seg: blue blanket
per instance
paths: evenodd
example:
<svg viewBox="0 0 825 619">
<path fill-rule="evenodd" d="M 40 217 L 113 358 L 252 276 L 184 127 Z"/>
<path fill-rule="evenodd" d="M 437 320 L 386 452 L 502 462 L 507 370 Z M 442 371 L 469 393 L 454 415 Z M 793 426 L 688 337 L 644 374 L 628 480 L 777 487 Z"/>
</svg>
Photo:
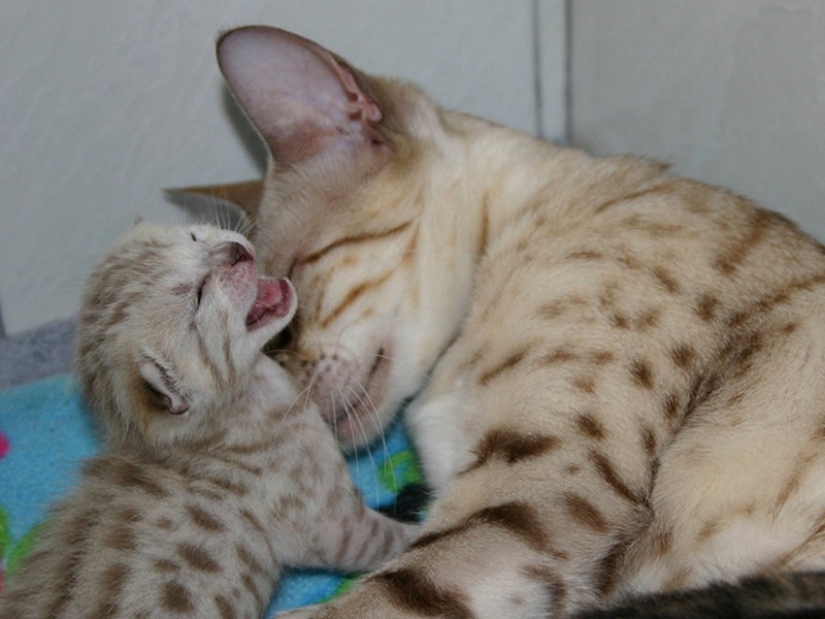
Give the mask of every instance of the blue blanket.
<svg viewBox="0 0 825 619">
<path fill-rule="evenodd" d="M 100 448 L 98 437 L 73 378 L 69 373 L 0 391 L 0 592 L 3 586 L 3 579 L 11 576 L 36 539 L 38 528 L 52 503 L 71 490 L 77 480 L 81 460 L 97 453 Z M 423 506 L 424 494 L 416 458 L 399 423 L 387 433 L 386 443 L 350 459 L 350 470 L 367 503 L 402 518 L 414 516 Z M 327 600 L 349 587 L 355 576 L 318 571 L 287 570 L 266 617 L 279 610 Z"/>
</svg>

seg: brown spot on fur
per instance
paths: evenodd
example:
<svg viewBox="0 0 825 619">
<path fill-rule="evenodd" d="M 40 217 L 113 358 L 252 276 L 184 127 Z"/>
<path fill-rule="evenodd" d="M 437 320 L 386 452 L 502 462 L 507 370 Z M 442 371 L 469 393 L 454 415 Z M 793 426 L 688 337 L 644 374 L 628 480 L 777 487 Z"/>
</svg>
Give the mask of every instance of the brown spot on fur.
<svg viewBox="0 0 825 619">
<path fill-rule="evenodd" d="M 628 318 L 624 315 L 617 312 L 614 312 L 608 316 L 608 319 L 613 326 L 620 329 L 626 329 L 630 328 L 630 322 Z"/>
<path fill-rule="evenodd" d="M 247 568 L 251 573 L 262 574 L 266 572 L 265 568 L 244 545 L 238 543 L 236 546 L 236 551 L 239 559 Z"/>
<path fill-rule="evenodd" d="M 515 501 L 479 510 L 468 519 L 472 524 L 487 524 L 502 528 L 519 537 L 529 546 L 539 551 L 545 550 L 548 545 L 548 538 L 540 519 L 534 509 L 525 502 Z"/>
<path fill-rule="evenodd" d="M 603 454 L 597 451 L 590 451 L 589 458 L 594 465 L 601 478 L 620 496 L 633 503 L 642 503 L 643 499 L 622 481 L 610 460 Z"/>
<path fill-rule="evenodd" d="M 474 619 L 474 616 L 465 597 L 461 592 L 448 589 L 436 584 L 424 571 L 411 568 L 401 568 L 382 572 L 369 577 L 369 581 L 381 587 L 388 599 L 401 610 L 427 617 L 448 617 L 452 619 Z"/>
<path fill-rule="evenodd" d="M 111 604 L 116 601 L 116 597 L 121 594 L 132 569 L 128 565 L 121 563 L 115 563 L 106 568 L 102 575 L 101 586 L 101 592 L 105 594 L 109 599 L 106 603 Z"/>
<path fill-rule="evenodd" d="M 637 271 L 642 269 L 642 264 L 636 257 L 629 253 L 623 253 L 617 257 L 616 261 L 623 266 L 631 270 Z"/>
<path fill-rule="evenodd" d="M 559 348 L 551 352 L 541 356 L 537 359 L 537 363 L 543 365 L 553 365 L 559 363 L 564 363 L 573 360 L 577 358 L 576 354 L 565 348 Z"/>
<path fill-rule="evenodd" d="M 671 551 L 673 544 L 673 536 L 672 531 L 658 529 L 650 536 L 650 552 L 653 558 L 658 558 L 663 557 Z"/>
<path fill-rule="evenodd" d="M 562 579 L 557 572 L 549 567 L 542 565 L 531 565 L 524 568 L 524 574 L 530 579 L 540 583 L 546 591 L 551 601 L 550 612 L 546 615 L 549 617 L 561 617 L 566 615 L 567 607 L 567 598 L 568 594 L 567 587 Z"/>
<path fill-rule="evenodd" d="M 481 223 L 477 245 L 477 252 L 479 256 L 484 255 L 488 244 L 489 236 L 489 221 L 490 199 L 489 195 L 485 193 L 482 198 L 481 219 Z"/>
<path fill-rule="evenodd" d="M 642 442 L 648 456 L 652 458 L 657 455 L 657 439 L 654 431 L 651 427 L 647 426 L 642 429 Z"/>
<path fill-rule="evenodd" d="M 551 320 L 555 319 L 563 315 L 572 310 L 576 310 L 588 306 L 592 303 L 586 297 L 575 295 L 546 302 L 537 309 L 537 315 L 540 319 Z"/>
<path fill-rule="evenodd" d="M 481 374 L 479 381 L 482 385 L 486 385 L 499 375 L 519 364 L 527 356 L 528 350 L 525 348 L 517 351 L 511 354 L 498 364 Z"/>
<path fill-rule="evenodd" d="M 718 520 L 714 519 L 705 522 L 697 535 L 697 541 L 701 543 L 707 541 L 715 535 L 721 527 L 721 524 Z"/>
<path fill-rule="evenodd" d="M 482 509 L 468 517 L 463 521 L 447 528 L 422 535 L 411 544 L 410 548 L 420 549 L 475 529 L 479 526 L 491 526 L 505 530 L 517 536 L 530 547 L 542 552 L 547 552 L 554 556 L 561 557 L 564 553 L 551 548 L 549 544 L 548 535 L 534 509 L 524 502 L 512 502 Z"/>
<path fill-rule="evenodd" d="M 216 608 L 220 614 L 221 619 L 236 619 L 234 609 L 230 601 L 225 597 L 221 595 L 216 595 L 214 599 Z"/>
<path fill-rule="evenodd" d="M 630 370 L 631 375 L 635 383 L 639 386 L 648 389 L 653 389 L 653 374 L 649 364 L 646 360 L 636 360 L 631 363 Z"/>
<path fill-rule="evenodd" d="M 675 347 L 671 350 L 671 358 L 678 367 L 682 369 L 687 369 L 692 366 L 697 356 L 694 348 L 687 344 L 682 344 Z"/>
<path fill-rule="evenodd" d="M 104 541 L 105 546 L 112 549 L 124 552 L 129 552 L 134 551 L 137 547 L 137 540 L 133 529 L 127 524 L 118 524 L 109 532 Z"/>
<path fill-rule="evenodd" d="M 378 233 L 370 233 L 343 238 L 333 242 L 321 249 L 301 259 L 299 264 L 302 266 L 316 262 L 332 251 L 350 245 L 359 245 L 368 242 L 385 239 L 400 234 L 412 225 L 412 221 L 406 222 L 386 231 Z"/>
<path fill-rule="evenodd" d="M 657 325 L 660 317 L 660 310 L 656 309 L 649 309 L 636 316 L 633 322 L 633 328 L 639 331 L 645 331 Z"/>
<path fill-rule="evenodd" d="M 604 258 L 604 255 L 602 253 L 595 250 L 585 249 L 571 251 L 566 257 L 567 260 L 600 260 Z"/>
<path fill-rule="evenodd" d="M 749 317 L 749 312 L 741 311 L 731 313 L 725 322 L 726 326 L 733 328 L 737 328 L 744 324 Z"/>
<path fill-rule="evenodd" d="M 155 524 L 156 527 L 162 530 L 171 531 L 174 527 L 174 521 L 170 518 L 166 516 L 162 516 Z"/>
<path fill-rule="evenodd" d="M 587 394 L 594 394 L 596 391 L 596 382 L 594 378 L 590 376 L 580 377 L 574 379 L 572 383 L 575 388 Z"/>
<path fill-rule="evenodd" d="M 167 498 L 169 494 L 166 489 L 150 476 L 150 473 L 142 469 L 136 464 L 123 460 L 119 460 L 114 466 L 115 482 L 119 486 L 124 486 L 137 489 L 159 498 Z"/>
<path fill-rule="evenodd" d="M 714 319 L 720 304 L 718 299 L 714 296 L 709 294 L 704 294 L 700 296 L 696 305 L 695 311 L 698 317 L 703 321 L 708 322 Z"/>
<path fill-rule="evenodd" d="M 792 322 L 785 325 L 781 328 L 781 333 L 785 335 L 789 335 L 797 330 L 799 326 L 797 323 Z"/>
<path fill-rule="evenodd" d="M 670 393 L 665 399 L 663 408 L 667 419 L 674 420 L 679 416 L 680 408 L 680 402 L 678 396 L 674 393 Z"/>
<path fill-rule="evenodd" d="M 622 196 L 617 197 L 609 200 L 604 203 L 595 210 L 595 214 L 600 213 L 619 204 L 635 200 L 648 195 L 656 193 L 668 193 L 668 183 L 660 183 L 660 184 Z"/>
<path fill-rule="evenodd" d="M 249 492 L 249 487 L 244 484 L 223 479 L 208 479 L 209 482 L 223 491 L 238 497 L 245 497 Z M 280 422 L 280 415 L 278 419 Z"/>
<path fill-rule="evenodd" d="M 331 310 L 320 322 L 321 328 L 327 328 L 335 320 L 345 312 L 358 298 L 382 285 L 394 274 L 395 270 L 389 270 L 379 277 L 372 280 L 363 282 L 349 291 L 336 307 Z"/>
<path fill-rule="evenodd" d="M 180 543 L 177 547 L 177 554 L 192 568 L 199 571 L 211 573 L 216 573 L 222 571 L 220 565 L 201 547 L 185 543 Z"/>
<path fill-rule="evenodd" d="M 600 366 L 605 365 L 615 360 L 615 356 L 612 352 L 608 351 L 596 351 L 591 354 L 590 358 L 593 364 Z"/>
<path fill-rule="evenodd" d="M 576 422 L 577 427 L 580 433 L 588 437 L 600 440 L 605 437 L 605 430 L 602 424 L 595 417 L 592 413 L 583 413 L 577 417 Z"/>
<path fill-rule="evenodd" d="M 185 508 L 190 520 L 198 527 L 208 532 L 215 533 L 226 530 L 226 526 L 221 521 L 204 509 L 194 504 L 188 504 Z"/>
<path fill-rule="evenodd" d="M 596 577 L 597 589 L 602 596 L 608 595 L 614 591 L 619 583 L 620 577 L 627 553 L 632 543 L 632 538 L 628 538 L 614 543 L 607 553 L 602 559 L 598 567 L 598 572 Z"/>
<path fill-rule="evenodd" d="M 190 593 L 181 583 L 174 581 L 164 583 L 161 589 L 161 602 L 164 609 L 172 613 L 189 614 L 193 613 L 195 609 Z"/>
<path fill-rule="evenodd" d="M 576 522 L 589 529 L 598 533 L 607 533 L 609 529 L 608 524 L 604 516 L 595 506 L 582 496 L 572 493 L 566 493 L 563 496 L 565 506 L 569 514 Z"/>
<path fill-rule="evenodd" d="M 785 483 L 781 492 L 774 503 L 774 513 L 779 512 L 790 497 L 798 491 L 805 475 L 810 469 L 811 462 L 815 460 L 815 456 L 808 454 L 800 458 L 801 459 L 795 465 L 790 476 Z"/>
<path fill-rule="evenodd" d="M 266 544 L 270 557 L 275 561 L 277 556 L 275 549 L 272 544 L 271 538 L 272 536 L 270 531 L 268 531 L 255 515 L 245 508 L 240 511 L 240 516 L 247 524 L 247 528 L 259 534 Z M 283 515 L 279 513 L 275 515 L 279 520 Z"/>
<path fill-rule="evenodd" d="M 676 294 L 680 291 L 680 287 L 677 281 L 669 271 L 659 265 L 653 268 L 652 273 L 654 277 L 669 294 Z"/>
<path fill-rule="evenodd" d="M 713 264 L 714 268 L 724 275 L 731 276 L 745 260 L 750 252 L 763 241 L 769 224 L 773 220 L 769 213 L 761 209 L 756 209 L 754 214 L 749 231 L 746 237 L 730 246 L 717 256 Z"/>
<path fill-rule="evenodd" d="M 246 573 L 241 576 L 241 581 L 244 587 L 255 599 L 258 605 L 261 606 L 263 603 L 263 597 L 256 584 L 251 574 Z"/>
<path fill-rule="evenodd" d="M 558 438 L 547 435 L 541 435 L 535 436 L 522 434 L 505 429 L 494 429 L 487 432 L 474 451 L 476 462 L 467 469 L 469 471 L 484 465 L 492 460 L 502 460 L 508 464 L 514 464 L 523 460 L 540 456 L 554 449 L 558 444 Z"/>
</svg>

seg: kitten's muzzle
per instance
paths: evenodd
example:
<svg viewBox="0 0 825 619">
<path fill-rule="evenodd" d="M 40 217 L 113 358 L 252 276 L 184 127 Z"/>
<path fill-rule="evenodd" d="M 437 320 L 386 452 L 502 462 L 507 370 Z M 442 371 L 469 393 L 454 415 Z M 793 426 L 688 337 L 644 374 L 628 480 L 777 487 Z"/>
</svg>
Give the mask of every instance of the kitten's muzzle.
<svg viewBox="0 0 825 619">
<path fill-rule="evenodd" d="M 216 262 L 232 267 L 244 262 L 254 262 L 255 257 L 253 247 L 234 241 L 226 241 L 215 246 L 211 253 Z"/>
</svg>

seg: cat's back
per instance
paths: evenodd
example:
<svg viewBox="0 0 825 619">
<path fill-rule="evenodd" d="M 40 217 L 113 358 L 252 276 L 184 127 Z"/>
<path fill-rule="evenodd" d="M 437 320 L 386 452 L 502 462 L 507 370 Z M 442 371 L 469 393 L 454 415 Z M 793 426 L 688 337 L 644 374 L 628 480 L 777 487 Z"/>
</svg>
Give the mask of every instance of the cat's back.
<svg viewBox="0 0 825 619">
<path fill-rule="evenodd" d="M 483 424 L 473 423 L 478 409 L 512 411 L 514 401 L 531 428 L 547 407 L 563 402 L 577 410 L 583 433 L 607 434 L 609 429 L 592 430 L 592 411 L 611 407 L 609 430 L 627 436 L 628 418 L 636 420 L 635 406 L 662 411 L 655 422 L 641 424 L 644 444 L 651 454 L 659 454 L 674 432 L 697 407 L 696 402 L 716 386 L 717 397 L 736 397 L 773 364 L 770 355 L 783 349 L 788 356 L 774 380 L 793 380 L 789 373 L 814 375 L 825 366 L 825 249 L 786 219 L 730 191 L 668 174 L 663 165 L 636 157 L 594 159 L 575 151 L 552 152 L 544 165 L 554 183 L 532 190 L 533 199 L 518 199 L 519 208 L 486 247 L 481 260 L 466 325 L 440 363 L 432 393 L 453 392 L 467 403 L 458 413 L 471 440 L 434 449 L 454 453 L 449 469 L 454 473 L 471 464 L 475 455 L 466 448 L 514 421 L 493 415 Z M 755 404 L 749 419 L 763 430 L 779 420 L 762 418 L 775 393 Z M 818 394 L 813 381 L 809 395 Z"/>
<path fill-rule="evenodd" d="M 590 310 L 579 315 L 585 321 L 607 316 L 610 328 L 646 333 L 680 324 L 699 332 L 711 331 L 717 336 L 733 327 L 801 305 L 804 295 L 825 283 L 825 248 L 786 219 L 728 190 L 668 174 L 663 166 L 634 156 L 605 159 L 580 159 L 574 176 L 565 185 L 539 189 L 511 219 L 509 226 L 488 246 L 480 265 L 476 296 L 470 318 L 490 325 L 500 321 L 536 327 L 545 332 L 554 318 L 574 318 L 573 308 Z M 560 159 L 581 157 L 575 152 L 557 155 Z M 825 297 L 820 291 L 811 297 L 820 303 Z M 527 303 L 512 304 L 506 299 L 527 299 Z"/>
</svg>

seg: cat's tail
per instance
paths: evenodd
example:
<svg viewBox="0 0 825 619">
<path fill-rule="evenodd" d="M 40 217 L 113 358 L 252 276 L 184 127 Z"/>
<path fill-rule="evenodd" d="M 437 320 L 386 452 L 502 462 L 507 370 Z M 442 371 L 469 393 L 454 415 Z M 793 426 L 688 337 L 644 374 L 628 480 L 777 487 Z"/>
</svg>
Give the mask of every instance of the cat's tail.
<svg viewBox="0 0 825 619">
<path fill-rule="evenodd" d="M 618 606 L 586 611 L 575 616 L 575 619 L 796 619 L 825 618 L 825 572 L 798 572 L 793 573 L 751 576 L 734 583 L 715 583 L 703 588 L 663 594 L 654 594 L 633 598 Z"/>
</svg>

